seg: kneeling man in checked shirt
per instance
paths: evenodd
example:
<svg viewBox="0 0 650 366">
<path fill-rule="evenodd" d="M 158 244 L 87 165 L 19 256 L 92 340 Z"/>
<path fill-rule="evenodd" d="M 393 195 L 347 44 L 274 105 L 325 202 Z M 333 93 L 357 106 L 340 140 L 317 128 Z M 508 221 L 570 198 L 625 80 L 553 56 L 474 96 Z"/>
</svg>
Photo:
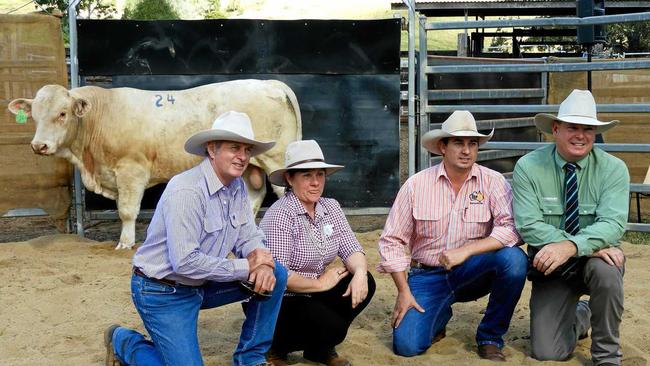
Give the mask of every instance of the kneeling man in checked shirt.
<svg viewBox="0 0 650 366">
<path fill-rule="evenodd" d="M 625 230 L 628 215 L 629 185 L 629 173 L 623 161 L 593 146 L 596 134 L 601 133 L 616 125 L 618 121 L 602 122 L 597 119 L 595 102 L 591 92 L 583 90 L 574 90 L 561 104 L 557 115 L 539 114 L 535 116 L 535 123 L 539 130 L 553 135 L 555 143 L 529 153 L 518 161 L 513 176 L 514 208 L 517 228 L 527 244 L 532 263 L 529 275 L 532 285 L 530 308 L 532 357 L 541 360 L 564 360 L 570 357 L 579 339 L 586 338 L 591 327 L 591 354 L 594 365 L 621 365 L 619 330 L 623 308 L 623 290 L 624 256 L 617 244 Z M 578 301 L 583 294 L 590 295 L 589 300 Z"/>
<path fill-rule="evenodd" d="M 500 173 L 476 164 L 479 145 L 491 139 L 493 131 L 487 136 L 477 131 L 475 119 L 469 111 L 455 111 L 442 125 L 440 129 L 430 131 L 422 137 L 422 146 L 431 152 L 443 156 L 441 163 L 422 171 L 408 179 L 397 195 L 379 242 L 381 261 L 377 270 L 390 273 L 398 290 L 397 298 L 392 318 L 394 353 L 404 356 L 412 356 L 423 353 L 433 344 L 445 336 L 446 326 L 452 315 L 452 305 L 457 302 L 471 301 L 490 294 L 485 314 L 477 329 L 476 338 L 479 357 L 495 361 L 505 361 L 503 337 L 507 330 L 524 284 L 528 265 L 525 253 L 516 246 L 521 241 L 513 223 L 511 187 Z"/>
</svg>

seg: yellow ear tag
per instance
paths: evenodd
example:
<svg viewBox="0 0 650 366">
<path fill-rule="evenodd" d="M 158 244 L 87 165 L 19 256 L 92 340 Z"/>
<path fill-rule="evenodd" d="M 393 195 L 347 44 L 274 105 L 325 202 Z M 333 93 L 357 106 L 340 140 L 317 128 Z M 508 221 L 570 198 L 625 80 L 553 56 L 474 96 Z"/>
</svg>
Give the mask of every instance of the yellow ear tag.
<svg viewBox="0 0 650 366">
<path fill-rule="evenodd" d="M 24 124 L 26 123 L 28 119 L 28 115 L 26 113 L 23 109 L 20 109 L 16 115 L 15 119 L 16 123 L 20 124 Z"/>
</svg>

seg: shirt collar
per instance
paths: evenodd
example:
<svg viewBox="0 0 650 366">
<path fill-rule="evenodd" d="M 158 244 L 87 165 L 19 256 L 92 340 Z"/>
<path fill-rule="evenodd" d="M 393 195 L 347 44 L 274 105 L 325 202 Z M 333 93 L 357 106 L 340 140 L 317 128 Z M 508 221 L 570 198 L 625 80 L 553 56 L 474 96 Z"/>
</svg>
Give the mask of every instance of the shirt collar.
<svg viewBox="0 0 650 366">
<path fill-rule="evenodd" d="M 465 181 L 469 180 L 473 177 L 478 177 L 479 173 L 479 169 L 476 163 L 475 162 L 472 166 L 470 173 L 466 179 Z M 448 180 L 450 179 L 449 178 L 446 172 L 446 170 L 443 162 L 440 162 L 440 167 L 436 178 L 439 179 L 440 177 L 444 177 Z"/>
<path fill-rule="evenodd" d="M 226 187 L 236 192 L 240 188 L 239 178 L 233 180 L 229 186 L 225 186 L 219 179 L 214 170 L 210 162 L 209 158 L 205 158 L 200 164 L 201 170 L 205 178 L 209 194 L 213 195 L 223 188 Z"/>
<path fill-rule="evenodd" d="M 557 150 L 557 149 L 556 145 L 553 150 L 554 150 L 554 157 L 556 165 L 556 166 L 562 170 L 564 167 L 568 162 L 561 156 Z M 578 161 L 574 163 L 580 168 L 578 169 L 583 169 L 587 166 L 589 157 L 592 153 L 593 151 L 593 147 L 591 152 L 584 157 Z"/>
</svg>

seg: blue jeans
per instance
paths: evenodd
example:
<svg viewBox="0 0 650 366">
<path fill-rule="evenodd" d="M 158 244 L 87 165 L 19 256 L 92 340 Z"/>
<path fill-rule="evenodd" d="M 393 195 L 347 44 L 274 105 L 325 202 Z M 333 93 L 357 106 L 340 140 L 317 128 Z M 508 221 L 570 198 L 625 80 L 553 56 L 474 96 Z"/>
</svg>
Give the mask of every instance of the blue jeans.
<svg viewBox="0 0 650 366">
<path fill-rule="evenodd" d="M 485 314 L 477 330 L 476 341 L 478 345 L 493 344 L 501 348 L 504 344 L 503 337 L 509 326 L 516 305 L 520 297 L 525 281 L 528 264 L 527 255 L 519 248 L 506 247 L 496 251 L 472 256 L 463 263 L 449 271 L 441 267 L 433 269 L 411 269 L 408 278 L 409 287 L 416 301 L 426 312 L 421 313 L 412 308 L 406 314 L 398 327 L 393 330 L 393 348 L 395 353 L 402 356 L 412 356 L 425 352 L 431 345 L 434 337 L 444 329 L 452 316 L 452 303 L 472 301 L 490 294 L 489 300 Z"/>
<path fill-rule="evenodd" d="M 208 282 L 200 287 L 171 286 L 138 276 L 133 275 L 131 281 L 132 298 L 136 308 L 152 340 L 145 340 L 143 335 L 133 330 L 121 327 L 113 333 L 113 344 L 117 358 L 123 364 L 128 365 L 147 366 L 151 365 L 182 366 L 203 365 L 197 334 L 197 323 L 199 311 L 249 299 L 250 295 L 241 289 L 237 282 Z M 240 366 L 257 365 L 265 362 L 265 354 L 270 347 L 283 295 L 286 288 L 287 274 L 286 269 L 276 261 L 274 273 L 276 282 L 272 296 L 267 301 L 259 301 L 253 298 L 242 304 L 246 318 L 243 324 L 239 342 L 233 357 L 233 365 Z"/>
</svg>

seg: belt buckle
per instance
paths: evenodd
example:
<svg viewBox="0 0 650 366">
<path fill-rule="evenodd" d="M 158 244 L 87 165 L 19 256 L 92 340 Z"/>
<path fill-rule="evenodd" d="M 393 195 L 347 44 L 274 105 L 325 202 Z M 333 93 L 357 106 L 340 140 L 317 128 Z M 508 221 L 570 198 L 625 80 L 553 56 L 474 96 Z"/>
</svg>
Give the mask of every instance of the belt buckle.
<svg viewBox="0 0 650 366">
<path fill-rule="evenodd" d="M 411 268 L 421 269 L 425 268 L 423 264 L 415 260 L 411 260 Z"/>
</svg>

